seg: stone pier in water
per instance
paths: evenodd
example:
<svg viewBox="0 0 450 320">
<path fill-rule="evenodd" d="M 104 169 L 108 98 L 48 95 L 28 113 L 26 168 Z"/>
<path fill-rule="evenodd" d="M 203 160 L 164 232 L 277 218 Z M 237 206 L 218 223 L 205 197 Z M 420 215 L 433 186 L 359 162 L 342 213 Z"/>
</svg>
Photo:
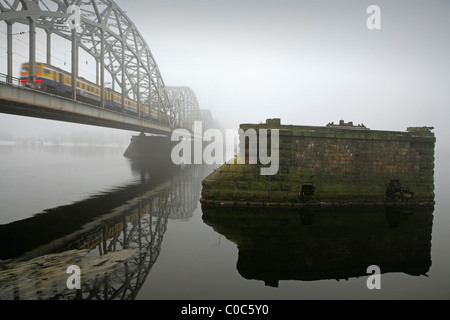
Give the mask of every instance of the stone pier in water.
<svg viewBox="0 0 450 320">
<path fill-rule="evenodd" d="M 343 205 L 434 205 L 434 152 L 436 139 L 431 127 L 413 127 L 403 131 L 389 131 L 371 130 L 363 125 L 356 125 L 342 121 L 338 124 L 331 123 L 323 127 L 291 125 L 282 125 L 279 119 L 272 119 L 263 124 L 244 124 L 240 126 L 244 133 L 252 128 L 258 132 L 262 129 L 268 130 L 269 135 L 274 130 L 279 130 L 279 169 L 277 174 L 269 176 L 262 176 L 260 160 L 255 164 L 240 164 L 236 159 L 222 166 L 203 181 L 202 204 L 217 206 L 272 206 L 289 207 Z M 245 135 L 241 135 L 239 158 L 248 156 L 251 151 Z"/>
</svg>

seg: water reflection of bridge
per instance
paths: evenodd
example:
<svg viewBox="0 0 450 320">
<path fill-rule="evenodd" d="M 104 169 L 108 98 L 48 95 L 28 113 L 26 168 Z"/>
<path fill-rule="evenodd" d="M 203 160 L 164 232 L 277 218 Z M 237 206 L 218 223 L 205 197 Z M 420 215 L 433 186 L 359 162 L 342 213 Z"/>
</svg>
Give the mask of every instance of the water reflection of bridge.
<svg viewBox="0 0 450 320">
<path fill-rule="evenodd" d="M 20 258 L 7 261 L 0 264 L 5 271 L 0 271 L 0 279 L 0 298 L 5 299 L 99 299 L 103 300 L 116 299 L 135 299 L 159 255 L 169 219 L 189 219 L 198 206 L 204 168 L 185 170 L 167 179 L 150 174 L 153 178 L 146 182 L 111 191 L 92 199 L 64 207 L 50 210 L 33 218 L 0 227 L 1 238 L 11 235 L 20 238 L 17 230 L 33 230 L 28 227 L 34 224 L 34 231 L 26 237 L 36 239 L 33 249 L 31 245 L 18 247 L 22 241 L 8 241 L 12 247 L 10 251 L 0 248 L 3 256 L 8 252 L 22 252 Z M 82 289 L 76 291 L 66 289 L 65 284 L 68 274 L 61 278 L 70 264 L 81 264 L 82 274 Z M 33 270 L 35 287 L 21 287 L 25 282 L 29 283 L 29 277 L 24 279 L 25 270 L 29 265 L 36 269 L 36 265 L 43 265 L 41 270 Z M 96 215 L 100 207 L 104 213 L 81 223 L 74 217 L 81 209 L 89 211 Z M 48 270 L 54 268 L 55 277 L 46 281 L 40 278 L 42 270 L 46 270 L 42 277 L 48 277 Z M 61 262 L 49 266 L 44 262 L 50 259 Z M 71 221 L 77 224 L 78 228 L 67 228 Z M 52 230 L 55 225 L 62 226 L 60 231 Z M 85 219 L 90 215 L 85 211 L 82 215 Z M 65 224 L 59 223 L 66 218 L 70 220 Z M 119 205 L 115 202 L 111 199 L 118 199 Z M 120 257 L 121 252 L 126 257 Z M 4 274 L 15 275 L 10 277 Z"/>
</svg>

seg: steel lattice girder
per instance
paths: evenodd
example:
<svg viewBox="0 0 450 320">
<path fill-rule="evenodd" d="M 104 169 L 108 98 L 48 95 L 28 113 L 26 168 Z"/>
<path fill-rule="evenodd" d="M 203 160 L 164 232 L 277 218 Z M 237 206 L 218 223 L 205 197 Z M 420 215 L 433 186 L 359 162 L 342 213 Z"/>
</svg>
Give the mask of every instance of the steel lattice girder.
<svg viewBox="0 0 450 320">
<path fill-rule="evenodd" d="M 181 120 L 185 121 L 185 127 L 189 128 L 193 128 L 195 120 L 201 120 L 201 114 L 196 96 L 194 92 L 188 87 L 166 87 L 165 89 L 170 103 L 174 111 L 176 116 L 176 120 Z"/>
<path fill-rule="evenodd" d="M 81 25 L 77 33 L 78 46 L 95 58 L 97 62 L 111 75 L 112 79 L 120 85 L 125 96 L 138 102 L 143 105 L 149 105 L 153 109 L 160 111 L 166 116 L 171 127 L 175 127 L 177 120 L 188 120 L 187 123 L 191 123 L 194 118 L 199 120 L 200 111 L 197 104 L 185 103 L 196 101 L 195 94 L 190 90 L 190 99 L 185 95 L 189 90 L 184 90 L 180 98 L 185 99 L 177 103 L 175 99 L 170 100 L 168 93 L 172 90 L 166 90 L 165 84 L 154 58 L 146 42 L 134 24 L 113 0 L 0 0 L 0 21 L 4 21 L 10 24 L 16 23 L 27 24 L 34 23 L 37 28 L 42 28 L 48 33 L 57 35 L 72 42 L 72 31 L 65 26 L 70 14 L 67 13 L 67 8 L 72 5 L 79 6 L 81 13 Z M 104 87 L 104 75 L 101 86 Z M 185 119 L 185 115 L 190 117 Z"/>
</svg>

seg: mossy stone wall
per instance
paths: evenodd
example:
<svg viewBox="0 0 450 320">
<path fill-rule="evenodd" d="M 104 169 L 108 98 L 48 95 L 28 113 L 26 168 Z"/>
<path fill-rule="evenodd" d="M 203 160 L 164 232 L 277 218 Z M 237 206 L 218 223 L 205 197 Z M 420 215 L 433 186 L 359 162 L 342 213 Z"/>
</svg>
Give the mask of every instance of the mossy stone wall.
<svg viewBox="0 0 450 320">
<path fill-rule="evenodd" d="M 261 176 L 261 165 L 240 164 L 226 164 L 204 180 L 202 199 L 214 201 L 229 201 L 243 203 L 313 203 L 385 203 L 387 189 L 393 181 L 400 187 L 393 202 L 434 202 L 434 149 L 436 140 L 434 134 L 427 128 L 409 128 L 406 132 L 376 131 L 353 127 L 349 128 L 293 126 L 285 126 L 268 122 L 268 124 L 250 125 L 241 125 L 242 130 L 278 129 L 280 134 L 279 152 L 280 156 L 280 165 L 278 174 L 271 176 Z M 249 154 L 249 145 L 241 138 L 242 154 Z M 304 194 L 308 190 L 314 189 L 313 194 Z"/>
</svg>

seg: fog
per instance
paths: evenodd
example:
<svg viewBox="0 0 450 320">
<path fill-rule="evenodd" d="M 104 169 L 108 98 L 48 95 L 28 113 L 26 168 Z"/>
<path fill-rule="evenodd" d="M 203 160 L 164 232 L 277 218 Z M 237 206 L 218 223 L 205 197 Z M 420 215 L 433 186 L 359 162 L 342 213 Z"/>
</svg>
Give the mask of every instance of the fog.
<svg viewBox="0 0 450 320">
<path fill-rule="evenodd" d="M 322 125 L 342 120 L 363 124 L 372 129 L 404 131 L 409 126 L 434 126 L 437 138 L 443 141 L 450 137 L 450 132 L 447 128 L 450 76 L 450 1 L 370 1 L 228 0 L 136 0 L 132 1 L 118 0 L 116 2 L 134 22 L 147 42 L 167 86 L 189 86 L 195 93 L 202 109 L 209 109 L 224 128 L 236 129 L 240 123 L 257 123 L 270 118 L 281 118 L 283 124 Z M 116 134 L 117 130 L 102 129 L 64 123 L 0 115 L 0 130 L 6 134 L 20 134 L 35 135 L 78 131 L 109 132 Z M 370 15 L 365 11 L 373 3 L 381 8 L 381 30 L 369 30 L 366 23 Z M 3 73 L 6 54 L 5 34 L 1 33 L 0 66 Z M 27 51 L 19 46 L 15 50 L 22 50 L 21 55 L 27 57 Z M 15 55 L 16 64 L 22 62 L 20 55 Z M 124 135 L 136 134 L 132 132 L 120 132 Z"/>
</svg>

